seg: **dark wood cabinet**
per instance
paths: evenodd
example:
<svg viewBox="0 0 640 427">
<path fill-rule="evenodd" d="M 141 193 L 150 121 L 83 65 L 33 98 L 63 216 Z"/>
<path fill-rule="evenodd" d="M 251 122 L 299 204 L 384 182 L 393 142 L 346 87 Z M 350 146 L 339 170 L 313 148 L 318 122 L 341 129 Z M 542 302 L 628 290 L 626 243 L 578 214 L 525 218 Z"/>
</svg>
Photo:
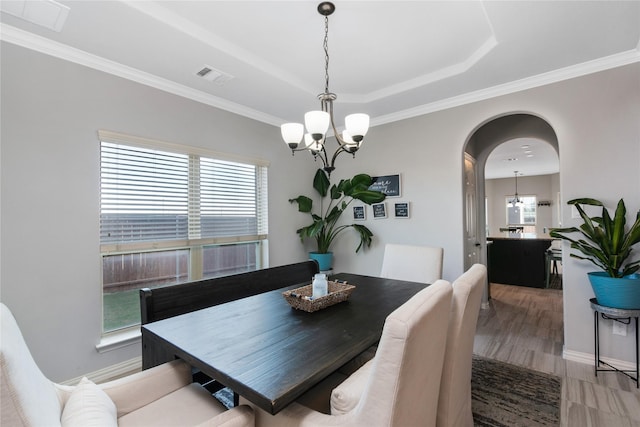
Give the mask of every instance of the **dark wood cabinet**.
<svg viewBox="0 0 640 427">
<path fill-rule="evenodd" d="M 551 239 L 541 238 L 503 238 L 491 237 L 487 239 L 491 242 L 488 246 L 488 274 L 490 283 L 497 283 L 541 288 L 545 287 L 545 275 L 546 271 L 545 258 L 545 252 L 551 244 Z"/>
</svg>

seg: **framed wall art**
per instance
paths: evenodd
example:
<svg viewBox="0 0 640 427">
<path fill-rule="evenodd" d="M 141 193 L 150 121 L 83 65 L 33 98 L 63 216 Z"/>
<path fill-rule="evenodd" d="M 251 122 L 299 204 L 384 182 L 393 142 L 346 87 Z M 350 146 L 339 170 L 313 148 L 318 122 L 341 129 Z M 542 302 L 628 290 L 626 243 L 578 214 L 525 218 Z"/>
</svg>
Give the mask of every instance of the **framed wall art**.
<svg viewBox="0 0 640 427">
<path fill-rule="evenodd" d="M 353 219 L 356 220 L 365 220 L 366 218 L 366 213 L 365 206 L 354 206 L 353 209 Z"/>
<path fill-rule="evenodd" d="M 370 190 L 379 191 L 386 195 L 388 197 L 401 197 L 401 185 L 400 174 L 394 175 L 388 175 L 384 176 L 372 177 L 373 183 L 369 188 Z"/>
<path fill-rule="evenodd" d="M 384 203 L 379 203 L 375 204 L 372 204 L 373 212 L 374 219 L 379 219 L 386 218 L 387 216 L 386 208 L 386 204 Z"/>
<path fill-rule="evenodd" d="M 394 209 L 395 217 L 398 218 L 409 218 L 410 214 L 410 209 L 409 202 L 399 202 L 394 204 Z"/>
</svg>

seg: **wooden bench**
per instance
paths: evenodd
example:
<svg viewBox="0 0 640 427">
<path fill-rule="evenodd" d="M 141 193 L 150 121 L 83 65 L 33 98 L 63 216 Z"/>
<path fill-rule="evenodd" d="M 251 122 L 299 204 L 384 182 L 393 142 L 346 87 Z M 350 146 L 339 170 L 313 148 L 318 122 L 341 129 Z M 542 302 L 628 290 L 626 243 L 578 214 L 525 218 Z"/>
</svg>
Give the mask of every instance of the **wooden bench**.
<svg viewBox="0 0 640 427">
<path fill-rule="evenodd" d="M 320 272 L 316 261 L 309 260 L 304 262 L 269 268 L 243 273 L 174 285 L 152 289 L 144 288 L 140 290 L 141 323 L 145 324 L 254 295 L 296 284 L 311 283 L 314 274 Z M 151 339 L 143 336 L 142 345 L 142 357 L 143 369 L 147 369 L 174 359 L 174 355 L 161 352 Z"/>
</svg>

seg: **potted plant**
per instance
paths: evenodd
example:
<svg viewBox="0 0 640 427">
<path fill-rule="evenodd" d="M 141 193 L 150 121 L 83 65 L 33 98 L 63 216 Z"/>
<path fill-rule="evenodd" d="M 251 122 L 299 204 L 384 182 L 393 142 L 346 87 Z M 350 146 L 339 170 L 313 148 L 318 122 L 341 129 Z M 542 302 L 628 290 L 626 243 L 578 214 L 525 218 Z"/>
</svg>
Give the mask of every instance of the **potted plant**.
<svg viewBox="0 0 640 427">
<path fill-rule="evenodd" d="M 568 201 L 568 205 L 574 205 L 584 222 L 580 227 L 554 228 L 550 230 L 550 237 L 562 239 L 571 242 L 571 248 L 579 251 L 582 255 L 571 253 L 571 257 L 589 261 L 599 267 L 602 271 L 587 273 L 598 303 L 607 306 L 624 309 L 635 309 L 640 308 L 640 276 L 636 273 L 640 268 L 640 260 L 634 261 L 628 261 L 632 251 L 632 247 L 640 241 L 640 211 L 630 229 L 626 227 L 626 209 L 623 199 L 619 199 L 613 219 L 602 202 L 589 198 L 581 198 Z M 585 212 L 581 205 L 602 206 L 602 216 L 589 217 Z M 581 233 L 583 238 L 575 239 L 569 236 L 573 233 Z"/>
<path fill-rule="evenodd" d="M 317 260 L 320 265 L 320 270 L 330 270 L 332 262 L 332 253 L 330 249 L 333 242 L 340 233 L 348 228 L 356 229 L 360 237 L 360 242 L 356 249 L 356 253 L 364 246 L 370 247 L 373 234 L 366 226 L 359 224 L 337 224 L 342 214 L 354 200 L 358 200 L 368 205 L 381 202 L 385 199 L 386 195 L 378 191 L 369 190 L 373 178 L 366 174 L 359 174 L 350 179 L 342 179 L 338 184 L 331 185 L 326 172 L 322 169 L 318 169 L 313 179 L 313 187 L 321 198 L 319 214 L 313 212 L 313 200 L 307 196 L 301 195 L 296 198 L 289 199 L 289 203 L 297 203 L 299 212 L 308 213 L 313 221 L 310 225 L 301 228 L 296 231 L 302 240 L 309 238 L 315 239 L 317 246 L 317 251 L 310 253 L 310 257 Z M 326 208 L 324 206 L 327 194 L 329 198 Z"/>
</svg>

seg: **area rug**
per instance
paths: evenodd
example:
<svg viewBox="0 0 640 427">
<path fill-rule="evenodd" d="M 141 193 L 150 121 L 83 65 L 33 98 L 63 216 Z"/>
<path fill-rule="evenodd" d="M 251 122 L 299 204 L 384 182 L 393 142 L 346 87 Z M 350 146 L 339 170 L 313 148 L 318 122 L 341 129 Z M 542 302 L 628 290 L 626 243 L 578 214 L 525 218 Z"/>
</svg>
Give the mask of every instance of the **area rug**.
<svg viewBox="0 0 640 427">
<path fill-rule="evenodd" d="M 559 377 L 534 371 L 510 364 L 480 357 L 474 355 L 472 369 L 472 408 L 475 426 L 502 427 L 523 427 L 556 426 L 560 425 L 561 381 Z"/>
</svg>

